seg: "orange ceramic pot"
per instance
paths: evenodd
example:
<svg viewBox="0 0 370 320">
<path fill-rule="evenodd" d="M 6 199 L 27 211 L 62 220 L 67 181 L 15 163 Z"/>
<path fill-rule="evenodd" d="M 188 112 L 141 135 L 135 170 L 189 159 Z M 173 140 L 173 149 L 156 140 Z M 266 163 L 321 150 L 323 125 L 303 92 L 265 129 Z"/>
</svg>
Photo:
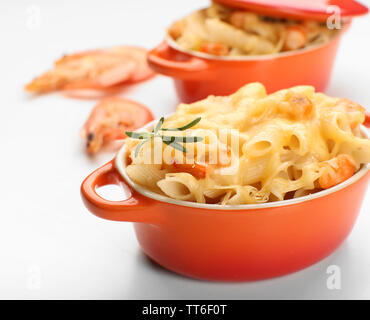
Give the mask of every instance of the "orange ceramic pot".
<svg viewBox="0 0 370 320">
<path fill-rule="evenodd" d="M 190 103 L 205 98 L 209 95 L 229 95 L 247 83 L 259 81 L 264 84 L 268 92 L 272 92 L 297 85 L 313 85 L 317 91 L 323 92 L 328 86 L 339 44 L 342 35 L 349 26 L 348 22 L 344 29 L 335 37 L 325 44 L 300 50 L 270 55 L 245 57 L 217 57 L 198 52 L 184 51 L 169 37 L 157 47 L 148 53 L 148 63 L 153 70 L 159 73 L 173 78 L 176 91 L 181 102 Z"/>
<path fill-rule="evenodd" d="M 270 203 L 250 205 L 226 206 L 203 204 L 174 200 L 147 190 L 131 181 L 125 171 L 126 150 L 124 146 L 113 160 L 95 171 L 86 178 L 81 187 L 82 197 L 87 208 L 97 216 L 109 220 L 134 222 L 137 239 L 143 251 L 152 259 L 165 268 L 187 276 L 201 279 L 231 281 L 241 281 L 263 279 L 287 274 L 309 266 L 330 254 L 341 244 L 351 231 L 360 210 L 370 176 L 368 165 L 361 168 L 356 174 L 346 181 L 330 189 L 300 198 Z M 108 184 L 120 184 L 128 187 L 131 193 L 127 200 L 119 201 L 108 201 L 97 194 L 96 188 Z"/>
</svg>

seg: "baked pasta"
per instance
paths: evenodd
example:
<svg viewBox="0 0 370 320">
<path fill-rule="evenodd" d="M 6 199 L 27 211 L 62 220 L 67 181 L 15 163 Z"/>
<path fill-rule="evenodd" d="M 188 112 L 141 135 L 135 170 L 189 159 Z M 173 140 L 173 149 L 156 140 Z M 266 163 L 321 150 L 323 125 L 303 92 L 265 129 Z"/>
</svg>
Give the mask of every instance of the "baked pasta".
<svg viewBox="0 0 370 320">
<path fill-rule="evenodd" d="M 254 55 L 273 54 L 281 52 L 295 50 L 327 42 L 340 31 L 336 30 L 329 30 L 324 22 L 314 21 L 302 21 L 287 19 L 282 19 L 265 16 L 249 11 L 233 9 L 213 2 L 209 8 L 197 11 L 190 14 L 184 18 L 173 23 L 168 30 L 169 36 L 182 48 L 186 50 L 196 51 L 218 56 L 235 56 Z"/>
<path fill-rule="evenodd" d="M 283 200 L 304 196 L 333 186 L 351 177 L 359 168 L 370 161 L 370 141 L 361 134 L 360 127 L 365 118 L 363 107 L 347 99 L 330 97 L 322 93 L 316 93 L 312 86 L 297 86 L 268 95 L 263 85 L 259 83 L 253 83 L 245 86 L 230 96 L 210 96 L 206 99 L 190 104 L 180 104 L 175 113 L 164 121 L 163 128 L 158 134 L 170 134 L 178 137 L 175 141 L 186 141 L 185 137 L 202 137 L 192 143 L 182 143 L 186 147 L 186 151 L 174 147 L 158 138 L 154 138 L 143 143 L 138 139 L 127 139 L 128 160 L 126 172 L 133 181 L 155 192 L 179 200 L 226 205 L 260 203 Z M 201 120 L 189 129 L 169 131 L 173 128 L 181 127 L 197 118 Z"/>
</svg>

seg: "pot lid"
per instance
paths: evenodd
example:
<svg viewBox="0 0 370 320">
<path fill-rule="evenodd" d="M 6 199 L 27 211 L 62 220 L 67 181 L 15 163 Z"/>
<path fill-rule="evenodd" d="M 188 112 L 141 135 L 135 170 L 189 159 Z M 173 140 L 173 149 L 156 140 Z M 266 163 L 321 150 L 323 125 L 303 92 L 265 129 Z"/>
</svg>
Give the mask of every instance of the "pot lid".
<svg viewBox="0 0 370 320">
<path fill-rule="evenodd" d="M 272 16 L 302 19 L 325 20 L 332 16 L 339 13 L 341 18 L 350 18 L 368 13 L 367 7 L 353 0 L 213 0 L 217 3 L 232 7 L 252 10 L 259 13 Z"/>
</svg>

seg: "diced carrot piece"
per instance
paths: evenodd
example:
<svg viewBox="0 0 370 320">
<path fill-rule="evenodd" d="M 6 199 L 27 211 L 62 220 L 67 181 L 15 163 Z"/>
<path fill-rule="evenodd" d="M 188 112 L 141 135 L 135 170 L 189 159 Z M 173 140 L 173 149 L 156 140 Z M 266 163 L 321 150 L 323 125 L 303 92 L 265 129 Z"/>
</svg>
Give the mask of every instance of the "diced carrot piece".
<svg viewBox="0 0 370 320">
<path fill-rule="evenodd" d="M 207 165 L 195 162 L 192 164 L 185 164 L 187 163 L 179 164 L 175 162 L 174 162 L 173 166 L 177 172 L 186 172 L 190 174 L 199 179 L 202 179 L 206 177 L 207 169 Z"/>
<path fill-rule="evenodd" d="M 226 45 L 219 43 L 205 43 L 201 46 L 200 51 L 202 52 L 214 55 L 219 56 L 227 55 L 229 53 L 229 49 Z"/>
</svg>

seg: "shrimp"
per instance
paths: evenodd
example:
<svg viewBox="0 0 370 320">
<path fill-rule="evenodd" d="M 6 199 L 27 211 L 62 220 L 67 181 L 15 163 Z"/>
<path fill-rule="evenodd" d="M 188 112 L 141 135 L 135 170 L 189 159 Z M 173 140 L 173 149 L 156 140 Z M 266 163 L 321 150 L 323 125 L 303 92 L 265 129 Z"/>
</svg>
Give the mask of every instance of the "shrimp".
<svg viewBox="0 0 370 320">
<path fill-rule="evenodd" d="M 290 26 L 286 27 L 285 37 L 283 46 L 283 50 L 288 51 L 292 50 L 296 50 L 304 47 L 306 43 L 307 39 L 307 35 L 304 28 L 300 26 L 296 25 L 292 25 L 294 26 Z"/>
<path fill-rule="evenodd" d="M 339 106 L 343 106 L 345 109 L 347 113 L 351 129 L 353 129 L 357 127 L 362 123 L 364 122 L 364 117 L 366 121 L 366 117 L 365 112 L 367 110 L 357 103 L 345 98 L 340 98 L 336 105 Z"/>
<path fill-rule="evenodd" d="M 44 93 L 62 89 L 98 89 L 102 90 L 129 80 L 138 81 L 153 74 L 152 72 L 142 72 L 145 66 L 145 71 L 150 70 L 146 63 L 146 50 L 138 47 L 121 46 L 114 48 L 88 51 L 67 55 L 56 61 L 53 68 L 39 76 L 24 87 L 27 91 L 39 93 Z M 135 78 L 137 71 L 140 71 L 140 79 Z"/>
<path fill-rule="evenodd" d="M 248 32 L 253 33 L 265 38 L 272 42 L 277 42 L 276 26 L 272 25 L 269 23 L 264 22 L 260 20 L 258 15 L 254 13 L 250 12 L 242 11 L 234 11 L 230 16 L 229 20 L 231 25 L 239 29 L 242 29 Z"/>
<path fill-rule="evenodd" d="M 230 24 L 237 28 L 243 29 L 244 28 L 245 20 L 245 12 L 241 11 L 234 11 L 230 16 L 229 21 L 230 19 Z"/>
<path fill-rule="evenodd" d="M 330 160 L 322 162 L 320 166 L 323 170 L 321 175 L 319 179 L 319 184 L 322 189 L 327 189 L 344 181 L 351 177 L 355 173 L 356 167 L 354 159 L 350 155 L 342 154 Z"/>
<path fill-rule="evenodd" d="M 100 150 L 100 149 L 104 143 L 114 140 L 127 138 L 126 137 L 125 131 L 133 131 L 141 127 L 153 119 L 153 116 L 149 109 L 139 103 L 125 99 L 116 97 L 104 99 L 95 106 L 81 131 L 81 137 L 87 140 L 86 146 L 89 153 L 93 154 Z"/>
<path fill-rule="evenodd" d="M 297 120 L 301 120 L 305 119 L 307 120 L 311 119 L 314 115 L 314 107 L 312 102 L 309 98 L 302 94 L 293 92 L 292 91 L 288 91 L 285 96 L 284 100 L 279 105 L 279 111 L 286 114 L 291 118 Z"/>
<path fill-rule="evenodd" d="M 181 37 L 184 30 L 184 24 L 185 24 L 183 20 L 178 20 L 180 21 L 175 21 L 171 26 L 168 31 L 169 35 L 175 40 L 176 40 Z"/>
</svg>

